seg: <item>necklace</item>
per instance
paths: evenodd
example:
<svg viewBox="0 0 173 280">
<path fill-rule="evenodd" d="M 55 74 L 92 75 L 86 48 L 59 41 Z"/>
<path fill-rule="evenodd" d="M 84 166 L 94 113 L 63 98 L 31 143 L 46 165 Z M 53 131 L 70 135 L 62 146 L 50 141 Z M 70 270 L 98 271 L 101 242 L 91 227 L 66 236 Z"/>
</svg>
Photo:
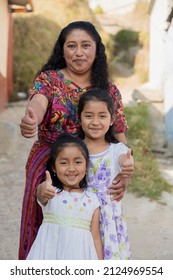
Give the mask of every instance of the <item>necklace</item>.
<svg viewBox="0 0 173 280">
<path fill-rule="evenodd" d="M 68 85 L 72 85 L 71 84 L 75 86 L 76 88 L 76 92 L 85 92 L 90 89 L 92 88 L 92 86 L 88 86 L 84 88 L 79 87 L 76 83 L 70 80 L 64 80 L 64 83 Z"/>
<path fill-rule="evenodd" d="M 69 79 L 65 79 L 65 78 L 64 74 L 59 70 L 61 69 L 58 69 L 58 73 L 59 75 L 62 79 L 64 83 L 64 84 L 68 85 L 72 85 L 77 89 L 75 89 L 77 93 L 80 92 L 85 92 L 93 87 L 91 86 L 89 86 L 82 88 L 74 82 L 73 81 Z"/>
</svg>

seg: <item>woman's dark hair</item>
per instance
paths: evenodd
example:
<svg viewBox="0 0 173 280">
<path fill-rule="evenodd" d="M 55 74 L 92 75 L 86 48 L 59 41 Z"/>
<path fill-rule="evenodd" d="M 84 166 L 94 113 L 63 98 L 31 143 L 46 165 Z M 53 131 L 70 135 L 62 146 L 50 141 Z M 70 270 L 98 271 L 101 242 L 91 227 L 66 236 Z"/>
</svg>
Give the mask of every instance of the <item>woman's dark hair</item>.
<svg viewBox="0 0 173 280">
<path fill-rule="evenodd" d="M 49 158 L 46 165 L 46 171 L 47 169 L 50 173 L 53 185 L 53 186 L 57 187 L 61 190 L 63 190 L 63 185 L 61 181 L 59 179 L 56 174 L 53 170 L 55 169 L 55 162 L 60 151 L 66 147 L 73 146 L 74 146 L 78 147 L 81 151 L 86 161 L 86 167 L 88 167 L 89 159 L 89 153 L 87 147 L 84 142 L 80 139 L 69 134 L 63 134 L 59 136 L 53 145 L 51 150 Z M 87 185 L 86 180 L 86 175 L 79 184 L 80 188 L 86 188 Z"/>
<path fill-rule="evenodd" d="M 50 56 L 47 62 L 37 74 L 37 75 L 41 73 L 43 71 L 55 69 L 61 69 L 66 67 L 66 63 L 64 58 L 63 55 L 63 47 L 67 37 L 70 32 L 76 29 L 79 29 L 84 31 L 88 33 L 96 43 L 96 56 L 92 69 L 91 80 L 91 84 L 93 87 L 97 87 L 108 90 L 109 88 L 109 79 L 107 61 L 104 44 L 103 44 L 100 36 L 93 24 L 87 21 L 76 21 L 69 24 L 64 28 L 61 31 L 57 40 Z"/>
<path fill-rule="evenodd" d="M 112 99 L 109 93 L 105 90 L 103 90 L 98 88 L 94 88 L 81 95 L 81 96 L 79 100 L 78 109 L 78 115 L 80 122 L 81 120 L 81 114 L 87 102 L 92 101 L 101 101 L 106 103 L 107 105 L 108 110 L 112 118 L 114 115 L 114 104 Z M 105 140 L 109 143 L 118 143 L 118 140 L 115 138 L 115 134 L 114 125 L 110 125 L 109 129 L 105 135 Z M 80 125 L 79 137 L 82 139 L 84 139 L 85 135 L 83 131 L 81 126 Z"/>
</svg>

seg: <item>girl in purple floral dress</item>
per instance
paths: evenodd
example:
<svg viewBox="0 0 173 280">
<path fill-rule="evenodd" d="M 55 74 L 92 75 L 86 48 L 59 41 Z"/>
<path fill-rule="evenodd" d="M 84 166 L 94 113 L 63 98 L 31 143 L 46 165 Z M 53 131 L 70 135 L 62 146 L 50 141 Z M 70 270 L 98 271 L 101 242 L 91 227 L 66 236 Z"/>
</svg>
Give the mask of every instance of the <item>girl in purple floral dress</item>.
<svg viewBox="0 0 173 280">
<path fill-rule="evenodd" d="M 133 162 L 133 158 L 131 155 L 131 151 L 126 145 L 121 142 L 118 142 L 115 138 L 115 133 L 113 129 L 114 115 L 114 109 L 112 99 L 108 93 L 99 89 L 92 89 L 82 95 L 79 101 L 78 113 L 81 124 L 81 136 L 89 149 L 90 159 L 89 168 L 87 175 L 88 189 L 97 194 L 101 204 L 101 219 L 100 223 L 101 233 L 104 250 L 104 259 L 110 260 L 115 259 L 131 259 L 131 254 L 126 223 L 122 206 L 122 200 L 118 202 L 114 200 L 112 196 L 107 193 L 107 189 L 113 180 L 121 170 L 122 166 Z"/>
</svg>

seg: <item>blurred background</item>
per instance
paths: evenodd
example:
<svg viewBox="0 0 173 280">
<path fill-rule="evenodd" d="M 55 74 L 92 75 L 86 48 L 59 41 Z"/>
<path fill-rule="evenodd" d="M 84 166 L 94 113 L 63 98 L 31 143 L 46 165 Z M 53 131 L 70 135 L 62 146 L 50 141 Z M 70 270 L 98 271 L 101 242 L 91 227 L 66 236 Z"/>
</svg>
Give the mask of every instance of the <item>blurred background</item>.
<svg viewBox="0 0 173 280">
<path fill-rule="evenodd" d="M 27 140 L 21 137 L 19 127 L 20 120 L 25 111 L 30 89 L 36 73 L 47 60 L 62 28 L 72 21 L 81 20 L 91 21 L 99 32 L 105 45 L 109 67 L 110 78 L 114 81 L 120 90 L 125 108 L 125 113 L 129 128 L 127 135 L 128 144 L 133 148 L 135 161 L 135 171 L 134 176 L 128 187 L 125 201 L 134 258 L 139 259 L 172 259 L 173 256 L 169 246 L 172 238 L 173 201 L 172 197 L 173 177 L 173 53 L 173 0 L 67 0 L 0 0 L 0 7 L 0 190 L 0 222 L 1 226 L 0 235 L 0 259 L 17 259 L 21 207 L 25 178 L 25 162 L 34 139 Z M 145 250 L 138 249 L 145 243 Z"/>
</svg>

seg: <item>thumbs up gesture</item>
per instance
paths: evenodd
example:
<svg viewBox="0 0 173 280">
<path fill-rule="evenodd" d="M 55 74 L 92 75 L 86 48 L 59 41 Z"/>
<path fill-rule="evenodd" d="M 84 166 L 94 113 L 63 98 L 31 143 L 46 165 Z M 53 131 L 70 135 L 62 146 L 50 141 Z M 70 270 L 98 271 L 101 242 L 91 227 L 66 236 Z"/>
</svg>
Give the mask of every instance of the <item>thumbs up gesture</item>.
<svg viewBox="0 0 173 280">
<path fill-rule="evenodd" d="M 48 200 L 52 199 L 55 195 L 55 189 L 52 185 L 52 181 L 49 171 L 46 171 L 46 180 L 40 184 L 38 185 L 37 190 L 37 198 L 42 205 L 46 205 L 48 201 Z"/>
<path fill-rule="evenodd" d="M 132 154 L 132 150 L 130 149 L 129 148 L 126 154 L 122 154 L 119 159 L 120 164 L 122 169 L 121 173 L 123 177 L 127 178 L 131 178 L 133 174 L 134 168 L 134 160 Z"/>
<path fill-rule="evenodd" d="M 25 116 L 21 119 L 20 127 L 22 136 L 26 137 L 27 138 L 31 138 L 36 136 L 37 134 L 37 128 L 38 122 L 37 117 L 33 110 L 31 109 L 33 108 L 28 107 L 26 110 Z"/>
</svg>

